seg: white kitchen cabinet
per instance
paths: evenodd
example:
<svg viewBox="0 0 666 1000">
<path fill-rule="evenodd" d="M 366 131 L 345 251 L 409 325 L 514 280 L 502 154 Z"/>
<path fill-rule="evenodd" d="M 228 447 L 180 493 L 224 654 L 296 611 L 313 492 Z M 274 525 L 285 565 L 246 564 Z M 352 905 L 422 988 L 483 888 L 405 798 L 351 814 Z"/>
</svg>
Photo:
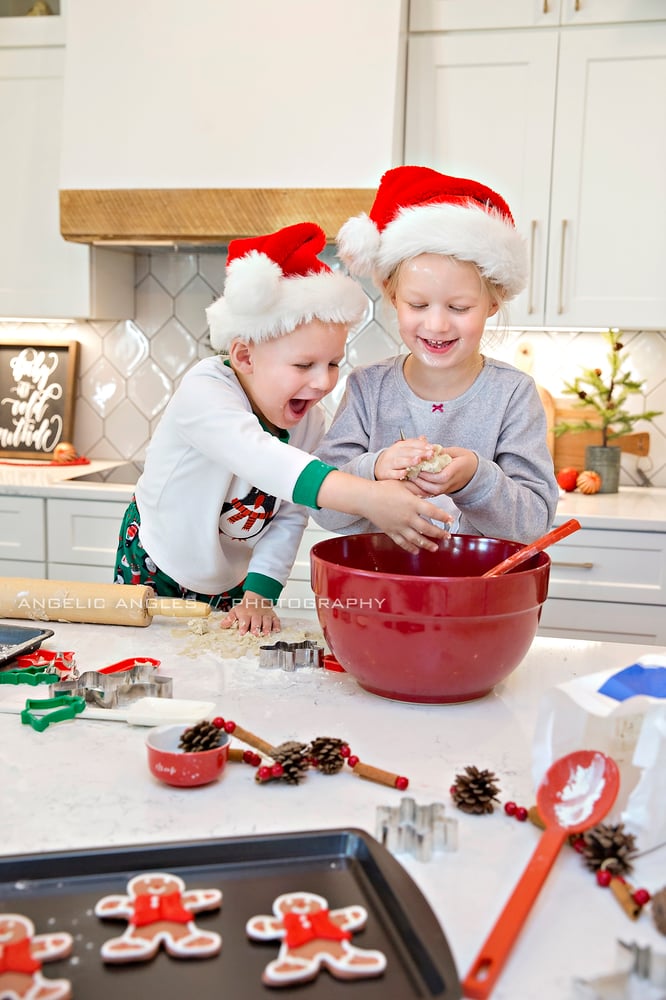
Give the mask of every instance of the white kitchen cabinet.
<svg viewBox="0 0 666 1000">
<path fill-rule="evenodd" d="M 112 583 L 115 558 L 118 542 L 119 528 L 127 506 L 125 502 L 57 499 L 49 498 L 47 502 L 47 572 L 48 578 Z"/>
<path fill-rule="evenodd" d="M 656 644 L 666 644 L 666 532 L 633 530 L 627 531 L 590 528 L 584 527 L 561 541 L 549 553 L 552 559 L 548 598 L 542 612 L 538 633 L 550 636 Z"/>
<path fill-rule="evenodd" d="M 661 193 L 666 152 L 666 110 L 656 95 L 666 94 L 666 20 L 651 23 L 412 34 L 409 41 L 404 162 L 431 166 L 444 172 L 481 180 L 505 196 L 529 245 L 530 286 L 510 307 L 511 323 L 522 325 L 663 328 L 666 302 L 660 264 L 666 258 L 666 203 Z"/>
<path fill-rule="evenodd" d="M 130 0 L 70 0 L 67 17 L 67 59 L 61 188 L 88 189 L 375 187 L 382 172 L 400 156 L 406 17 L 406 0 L 337 0 L 332 5 L 303 0 L 255 0 L 250 4 L 231 0 L 164 0 L 158 5 Z"/>
<path fill-rule="evenodd" d="M 500 3 L 494 0 L 410 0 L 409 31 L 443 31 L 477 29 L 551 26 L 561 24 L 591 24 L 666 20 L 666 7 L 662 0 L 504 0 Z"/>
<path fill-rule="evenodd" d="M 134 259 L 130 253 L 67 243 L 61 236 L 59 226 L 59 178 L 65 48 L 59 44 L 26 45 L 29 35 L 22 33 L 23 44 L 8 44 L 14 33 L 4 30 L 0 20 L 0 131 L 3 153 L 0 159 L 0 217 L 3 223 L 0 244 L 0 317 L 75 318 L 119 319 L 133 316 Z M 49 18 L 11 18 L 7 21 L 40 22 Z M 35 39 L 44 36 L 36 24 Z"/>
<path fill-rule="evenodd" d="M 18 577 L 43 578 L 45 574 L 46 521 L 45 514 L 45 500 L 36 497 L 0 496 L 0 574 L 5 577 L 13 576 Z"/>
<path fill-rule="evenodd" d="M 315 597 L 310 584 L 311 577 L 310 566 L 310 550 L 314 544 L 336 535 L 319 527 L 314 521 L 310 519 L 305 531 L 288 581 L 281 595 L 278 613 L 305 614 L 312 615 L 315 610 Z"/>
</svg>

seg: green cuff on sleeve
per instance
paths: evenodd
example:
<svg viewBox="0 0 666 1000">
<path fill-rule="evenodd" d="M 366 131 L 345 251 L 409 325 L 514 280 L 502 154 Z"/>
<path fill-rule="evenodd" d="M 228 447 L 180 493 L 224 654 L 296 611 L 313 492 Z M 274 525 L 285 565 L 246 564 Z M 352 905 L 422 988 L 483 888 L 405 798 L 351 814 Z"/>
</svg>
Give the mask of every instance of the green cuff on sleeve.
<svg viewBox="0 0 666 1000">
<path fill-rule="evenodd" d="M 278 600 L 283 589 L 283 585 L 277 581 L 262 574 L 249 572 L 243 583 L 243 591 L 256 593 L 274 602 Z"/>
<path fill-rule="evenodd" d="M 318 510 L 317 497 L 324 479 L 336 468 L 315 459 L 307 465 L 298 478 L 294 489 L 292 498 L 293 502 Z"/>
</svg>

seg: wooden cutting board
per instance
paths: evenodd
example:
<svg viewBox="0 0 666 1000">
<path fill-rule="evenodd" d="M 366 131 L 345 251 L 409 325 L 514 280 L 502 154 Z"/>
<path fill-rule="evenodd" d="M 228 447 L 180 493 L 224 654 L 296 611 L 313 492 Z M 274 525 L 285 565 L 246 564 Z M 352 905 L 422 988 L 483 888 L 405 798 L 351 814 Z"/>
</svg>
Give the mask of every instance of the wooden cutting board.
<svg viewBox="0 0 666 1000">
<path fill-rule="evenodd" d="M 602 445 L 602 431 L 590 431 L 576 432 L 568 431 L 555 438 L 552 452 L 556 471 L 569 466 L 582 470 L 585 465 L 585 450 L 588 445 Z M 567 399 L 554 399 L 554 425 L 563 421 L 573 422 L 588 419 L 594 422 L 596 414 L 593 408 L 576 407 Z M 611 443 L 620 448 L 623 453 L 646 457 L 649 453 L 650 438 L 648 432 L 636 432 L 613 439 Z"/>
</svg>

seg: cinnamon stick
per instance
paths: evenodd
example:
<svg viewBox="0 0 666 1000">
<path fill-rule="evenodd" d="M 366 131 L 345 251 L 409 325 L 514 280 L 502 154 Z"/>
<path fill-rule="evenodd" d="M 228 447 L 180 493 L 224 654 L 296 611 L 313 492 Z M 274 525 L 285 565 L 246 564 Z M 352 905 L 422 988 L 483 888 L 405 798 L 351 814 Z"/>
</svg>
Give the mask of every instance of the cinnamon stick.
<svg viewBox="0 0 666 1000">
<path fill-rule="evenodd" d="M 617 877 L 613 877 L 610 883 L 610 887 L 615 897 L 622 907 L 629 918 L 633 920 L 637 919 L 641 912 L 641 906 L 634 901 L 633 896 L 633 889 L 627 882 L 622 879 Z"/>
<path fill-rule="evenodd" d="M 276 753 L 276 748 L 251 732 L 234 723 L 234 727 L 231 731 L 236 738 L 257 750 L 265 756 L 271 757 L 275 757 Z"/>
<path fill-rule="evenodd" d="M 358 761 L 352 765 L 352 770 L 362 778 L 376 782 L 389 787 L 395 787 L 404 790 L 408 787 L 408 779 L 404 777 L 388 771 Z"/>
</svg>

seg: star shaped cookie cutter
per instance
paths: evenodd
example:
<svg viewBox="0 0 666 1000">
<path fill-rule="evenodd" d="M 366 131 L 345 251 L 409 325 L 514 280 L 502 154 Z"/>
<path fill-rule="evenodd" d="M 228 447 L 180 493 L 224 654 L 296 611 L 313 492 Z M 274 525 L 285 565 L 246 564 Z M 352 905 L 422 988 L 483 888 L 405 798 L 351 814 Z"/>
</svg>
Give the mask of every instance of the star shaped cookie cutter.
<svg viewBox="0 0 666 1000">
<path fill-rule="evenodd" d="M 376 839 L 392 853 L 408 853 L 420 861 L 430 861 L 434 852 L 441 850 L 453 851 L 457 850 L 457 820 L 446 817 L 444 804 L 436 801 L 426 805 L 418 805 L 412 797 L 403 797 L 398 806 L 378 806 L 376 810 Z"/>
<path fill-rule="evenodd" d="M 101 708 L 114 708 L 126 706 L 139 698 L 148 697 L 171 698 L 173 693 L 173 682 L 171 677 L 158 675 L 157 671 L 160 661 L 149 658 L 126 660 L 99 671 L 86 671 L 70 680 L 62 680 L 51 686 L 50 693 L 53 697 L 68 695 L 84 699 L 85 703 L 94 705 Z"/>
<path fill-rule="evenodd" d="M 293 671 L 298 667 L 323 667 L 323 647 L 311 640 L 304 640 L 295 642 L 278 641 L 274 644 L 261 646 L 259 650 L 259 666 L 269 668 L 279 668 L 286 671 Z"/>
</svg>

